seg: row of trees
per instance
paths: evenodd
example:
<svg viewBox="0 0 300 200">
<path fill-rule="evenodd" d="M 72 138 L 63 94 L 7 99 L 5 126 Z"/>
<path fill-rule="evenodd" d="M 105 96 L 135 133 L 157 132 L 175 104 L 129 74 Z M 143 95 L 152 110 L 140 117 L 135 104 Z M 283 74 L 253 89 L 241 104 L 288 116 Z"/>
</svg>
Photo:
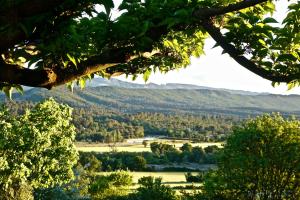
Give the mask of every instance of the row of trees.
<svg viewBox="0 0 300 200">
<path fill-rule="evenodd" d="M 230 132 L 232 127 L 233 126 L 238 124 L 243 120 L 236 117 L 232 117 L 219 115 L 202 115 L 198 116 L 194 115 L 176 114 L 150 113 L 145 113 L 129 114 L 119 113 L 97 107 L 86 108 L 78 107 L 74 107 L 72 123 L 76 126 L 76 141 L 99 142 L 105 142 L 110 143 L 117 142 L 121 142 L 129 138 L 138 138 L 148 136 L 163 135 L 172 138 L 185 138 L 197 141 L 224 141 Z M 32 108 L 36 105 L 33 103 L 24 101 L 16 103 L 8 102 L 5 104 L 11 111 L 13 115 L 23 114 L 27 108 Z"/>
<path fill-rule="evenodd" d="M 127 114 L 117 113 L 119 114 L 105 113 L 101 115 L 94 114 L 89 112 L 84 109 L 80 109 L 80 112 L 75 110 L 74 120 L 73 121 L 78 131 L 76 139 L 81 141 L 104 142 L 119 142 L 129 138 L 135 138 L 152 135 L 162 135 L 173 138 L 186 138 L 199 141 L 224 141 L 228 135 L 233 125 L 239 123 L 241 120 L 237 118 L 228 117 L 213 115 L 208 115 L 198 116 L 178 114 L 174 115 L 170 115 L 159 113 L 149 113 Z"/>
<path fill-rule="evenodd" d="M 169 170 L 190 170 L 190 169 L 181 168 L 180 164 L 184 163 L 211 164 L 216 164 L 216 154 L 221 149 L 216 146 L 209 146 L 205 148 L 197 147 L 192 147 L 191 144 L 187 143 L 182 146 L 180 151 L 172 145 L 154 142 L 150 144 L 152 152 L 144 152 L 140 153 L 136 152 L 114 152 L 112 153 L 108 152 L 104 153 L 88 152 L 80 152 L 80 158 L 79 163 L 84 166 L 90 171 L 94 172 L 107 171 L 125 170 L 138 171 L 151 171 L 156 170 L 147 166 L 147 164 L 164 165 L 174 164 L 172 165 L 177 166 Z M 168 170 L 167 168 L 163 170 Z"/>
</svg>

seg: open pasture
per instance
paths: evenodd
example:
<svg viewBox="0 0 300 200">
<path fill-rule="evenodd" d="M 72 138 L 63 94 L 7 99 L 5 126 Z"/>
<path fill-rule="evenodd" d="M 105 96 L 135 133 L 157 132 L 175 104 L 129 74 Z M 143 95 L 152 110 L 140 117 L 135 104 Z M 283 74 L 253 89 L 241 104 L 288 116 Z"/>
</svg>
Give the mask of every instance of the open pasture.
<svg viewBox="0 0 300 200">
<path fill-rule="evenodd" d="M 98 152 L 109 152 L 113 151 L 124 152 L 151 152 L 150 145 L 150 143 L 155 142 L 160 142 L 173 145 L 177 148 L 179 149 L 183 144 L 188 142 L 190 141 L 184 140 L 175 140 L 159 139 L 157 140 L 149 141 L 147 147 L 139 143 L 126 143 L 128 142 L 121 143 L 117 143 L 114 145 L 110 144 L 98 143 L 90 143 L 92 144 L 86 143 L 76 143 L 76 147 L 78 151 L 89 152 L 93 152 L 91 151 Z M 218 142 L 219 143 L 202 142 L 200 143 L 191 143 L 192 146 L 199 146 L 203 148 L 207 147 L 208 146 L 216 145 L 220 147 L 222 146 L 222 143 Z"/>
<path fill-rule="evenodd" d="M 133 179 L 133 183 L 138 183 L 138 180 L 143 177 L 151 176 L 156 178 L 161 177 L 163 183 L 184 184 L 186 183 L 185 174 L 187 172 L 128 172 L 132 177 Z M 102 175 L 107 175 L 113 172 L 100 172 L 97 174 Z M 192 174 L 197 174 L 197 172 L 192 172 Z M 190 184 L 189 182 L 188 184 Z"/>
</svg>

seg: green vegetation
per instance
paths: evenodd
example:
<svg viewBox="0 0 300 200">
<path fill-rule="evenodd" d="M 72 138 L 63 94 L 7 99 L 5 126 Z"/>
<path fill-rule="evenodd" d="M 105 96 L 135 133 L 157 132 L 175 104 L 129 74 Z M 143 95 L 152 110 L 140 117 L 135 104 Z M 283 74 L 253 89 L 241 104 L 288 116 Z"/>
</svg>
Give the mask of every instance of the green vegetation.
<svg viewBox="0 0 300 200">
<path fill-rule="evenodd" d="M 189 182 L 203 182 L 204 180 L 205 173 L 203 172 L 199 172 L 198 174 L 194 175 L 190 172 L 189 172 L 185 174 L 186 181 Z"/>
<path fill-rule="evenodd" d="M 121 82 L 119 86 L 86 87 L 85 89 L 74 88 L 73 93 L 66 88 L 62 87 L 55 88 L 49 91 L 48 90 L 35 88 L 26 91 L 23 95 L 15 93 L 13 95 L 13 99 L 16 103 L 13 104 L 14 108 L 25 101 L 36 103 L 45 99 L 52 97 L 59 102 L 67 104 L 71 106 L 75 109 L 82 108 L 87 112 L 94 113 L 110 112 L 116 114 L 134 114 L 142 112 L 145 113 L 162 113 L 170 115 L 189 115 L 200 116 L 204 115 L 225 116 L 229 118 L 245 118 L 252 116 L 260 115 L 267 112 L 280 112 L 285 115 L 299 115 L 300 107 L 300 99 L 299 95 L 287 95 L 261 94 L 242 91 L 236 91 L 199 88 L 175 89 L 177 88 L 165 89 L 162 85 L 154 89 L 134 88 L 137 84 L 126 87 L 129 83 L 127 82 Z M 0 95 L 1 102 L 5 102 L 5 95 Z M 93 81 L 97 83 L 98 79 L 94 79 Z"/>
<path fill-rule="evenodd" d="M 175 148 L 171 145 L 154 142 L 151 145 L 152 152 L 104 152 L 80 152 L 80 162 L 82 166 L 87 166 L 87 170 L 91 168 L 98 172 L 103 171 L 129 170 L 134 171 L 149 171 L 155 170 L 145 164 L 160 165 L 165 165 L 174 164 L 173 170 L 180 170 L 180 164 L 189 163 L 194 163 L 196 167 L 200 164 L 216 164 L 216 154 L 221 149 L 216 146 L 209 146 L 203 149 L 197 146 L 195 147 L 191 147 L 190 151 L 181 151 Z M 165 170 L 168 170 L 167 166 Z"/>
<path fill-rule="evenodd" d="M 132 196 L 134 196 L 133 199 L 137 199 L 150 200 L 154 199 L 161 200 L 174 200 L 178 199 L 175 193 L 176 192 L 169 187 L 162 184 L 161 178 L 145 177 L 144 177 L 139 180 L 140 187 L 136 190 L 138 191 Z"/>
<path fill-rule="evenodd" d="M 144 136 L 154 136 L 161 135 L 172 138 L 183 138 L 196 141 L 224 141 L 230 131 L 232 125 L 240 122 L 240 118 L 217 115 L 212 115 L 208 114 L 202 115 L 173 114 L 153 113 L 142 113 L 129 114 L 111 111 L 95 107 L 90 108 L 84 107 L 75 107 L 73 114 L 73 121 L 72 121 L 76 128 L 76 141 L 97 142 L 104 142 L 108 143 L 121 142 L 126 139 L 135 138 L 140 138 Z M 14 114 L 24 113 L 26 107 L 33 107 L 34 104 L 27 102 L 23 102 L 21 103 L 8 103 L 6 104 Z"/>
<path fill-rule="evenodd" d="M 300 142 L 299 133 L 300 122 L 294 118 L 283 118 L 280 114 L 266 115 L 248 120 L 233 128 L 233 132 L 226 141 L 224 148 L 218 148 L 218 146 L 208 146 L 204 148 L 188 143 L 181 143 L 180 148 L 171 143 L 153 142 L 148 143 L 152 152 L 81 152 L 79 161 L 76 166 L 77 155 L 73 142 L 75 134 L 75 128 L 71 123 L 71 109 L 67 106 L 61 105 L 50 99 L 37 105 L 21 114 L 17 114 L 21 110 L 15 110 L 15 114 L 11 114 L 4 108 L 0 111 L 1 124 L 0 151 L 1 155 L 0 164 L 0 172 L 1 200 L 22 199 L 51 199 L 64 200 L 95 199 L 129 200 L 152 199 L 189 200 L 200 199 L 213 200 L 218 199 L 257 200 L 261 199 L 270 200 L 282 200 L 299 199 Z M 194 167 L 209 163 L 217 165 L 217 169 L 199 173 L 199 168 L 194 172 L 187 167 L 184 172 L 179 173 L 179 167 L 188 164 Z M 149 175 L 149 170 L 155 171 L 154 165 L 166 166 L 171 165 L 177 172 L 170 172 L 171 179 L 163 181 L 168 172 L 156 172 L 156 177 L 143 177 Z M 111 172 L 117 170 L 129 170 L 134 172 Z M 135 174 L 135 180 L 131 178 Z M 162 177 L 157 177 L 160 173 Z"/>
<path fill-rule="evenodd" d="M 89 192 L 91 196 L 92 199 L 102 200 L 103 199 L 112 199 L 116 198 L 120 196 L 123 196 L 128 193 L 126 190 L 131 184 L 132 186 L 132 178 L 128 173 L 124 172 L 120 171 L 122 172 L 112 173 L 111 174 L 104 176 L 106 175 L 100 175 L 93 177 L 93 181 L 89 187 Z"/>
<path fill-rule="evenodd" d="M 288 11 L 285 16 L 281 16 L 280 23 L 270 16 L 276 9 L 274 1 L 268 0 L 227 1 L 191 0 L 164 1 L 158 0 L 123 0 L 116 6 L 113 0 L 99 1 L 91 0 L 77 1 L 79 0 L 53 1 L 49 0 L 29 2 L 21 0 L 13 2 L 5 0 L 1 2 L 0 12 L 3 14 L 0 20 L 0 77 L 1 89 L 10 97 L 14 87 L 21 91 L 21 85 L 51 89 L 56 86 L 68 83 L 71 89 L 75 81 L 80 87 L 85 87 L 85 81 L 97 75 L 108 77 L 121 74 L 134 75 L 143 74 L 144 80 L 148 79 L 152 71 L 159 71 L 164 72 L 188 66 L 192 56 L 199 57 L 204 54 L 204 45 L 207 38 L 211 36 L 221 48 L 243 67 L 264 78 L 273 81 L 274 85 L 281 82 L 288 83 L 290 88 L 299 85 L 299 11 L 300 3 L 296 1 L 288 1 Z M 114 9 L 120 11 L 118 16 L 112 14 Z"/>
<path fill-rule="evenodd" d="M 240 200 L 247 199 L 256 200 L 260 199 L 271 200 L 289 200 L 300 199 L 300 176 L 299 178 L 300 170 L 300 122 L 292 118 L 288 119 L 284 119 L 278 114 L 266 115 L 250 120 L 234 130 L 232 135 L 228 138 L 227 142 L 218 159 L 218 170 L 211 173 L 205 183 L 205 191 L 216 199 L 236 199 Z"/>
<path fill-rule="evenodd" d="M 74 177 L 72 167 L 76 164 L 77 158 L 77 153 L 73 143 L 75 135 L 75 127 L 70 123 L 71 119 L 71 108 L 67 106 L 58 104 L 52 99 L 51 99 L 36 105 L 33 109 L 26 111 L 24 115 L 16 116 L 11 115 L 7 109 L 0 109 L 0 199 L 25 199 L 25 196 L 30 197 L 33 189 L 52 187 L 56 185 L 61 185 L 69 182 Z"/>
</svg>

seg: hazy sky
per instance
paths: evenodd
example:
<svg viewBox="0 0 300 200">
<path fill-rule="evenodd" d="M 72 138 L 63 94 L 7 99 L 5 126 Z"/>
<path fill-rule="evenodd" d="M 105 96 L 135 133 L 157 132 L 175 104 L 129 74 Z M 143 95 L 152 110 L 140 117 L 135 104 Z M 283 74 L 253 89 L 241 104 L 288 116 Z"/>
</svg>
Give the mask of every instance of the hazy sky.
<svg viewBox="0 0 300 200">
<path fill-rule="evenodd" d="M 271 82 L 264 79 L 254 74 L 242 67 L 226 54 L 221 56 L 222 48 L 217 48 L 211 49 L 214 43 L 210 38 L 205 45 L 206 55 L 199 58 L 192 58 L 192 64 L 186 68 L 175 71 L 167 72 L 169 73 L 163 75 L 159 73 L 152 74 L 149 79 L 148 83 L 151 82 L 159 84 L 172 83 L 177 83 L 194 84 L 204 86 L 242 90 L 261 92 L 266 92 L 284 94 L 300 94 L 300 88 L 296 88 L 289 91 L 288 92 L 285 84 L 275 88 L 271 87 Z M 287 0 L 281 0 L 276 7 L 277 11 L 273 17 L 279 19 L 285 16 L 287 3 Z M 140 77 L 134 82 L 144 83 L 143 79 Z M 125 81 L 125 76 L 122 76 L 118 78 Z M 128 78 L 127 81 L 132 80 Z"/>
</svg>

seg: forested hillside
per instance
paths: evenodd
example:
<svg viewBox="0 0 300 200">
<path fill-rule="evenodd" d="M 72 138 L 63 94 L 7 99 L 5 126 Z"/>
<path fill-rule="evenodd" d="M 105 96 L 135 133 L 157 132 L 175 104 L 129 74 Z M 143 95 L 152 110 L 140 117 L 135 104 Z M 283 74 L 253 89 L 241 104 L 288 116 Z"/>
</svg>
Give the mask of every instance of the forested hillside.
<svg viewBox="0 0 300 200">
<path fill-rule="evenodd" d="M 225 140 L 233 125 L 239 123 L 242 119 L 267 112 L 280 112 L 287 115 L 294 114 L 299 116 L 300 106 L 300 96 L 295 95 L 283 96 L 285 95 L 262 94 L 254 93 L 243 91 L 236 91 L 201 87 L 192 85 L 176 84 L 159 85 L 153 84 L 142 85 L 140 84 L 134 84 L 113 79 L 107 80 L 98 78 L 92 81 L 82 90 L 75 87 L 73 93 L 63 86 L 49 91 L 42 89 L 29 89 L 22 95 L 15 93 L 11 102 L 1 95 L 1 101 L 6 103 L 6 104 L 14 114 L 24 112 L 25 108 L 32 107 L 36 103 L 46 98 L 52 97 L 58 101 L 65 103 L 74 108 L 73 117 L 73 121 L 77 129 L 77 133 L 76 137 L 77 141 L 110 142 L 119 142 L 129 138 L 137 138 L 145 136 L 154 136 L 161 135 L 173 138 L 184 138 L 199 141 L 221 141 Z"/>
<path fill-rule="evenodd" d="M 300 96 L 296 95 L 287 95 L 261 94 L 242 91 L 238 91 L 208 88 L 190 85 L 176 84 L 171 84 L 159 86 L 154 84 L 142 85 L 119 81 L 104 81 L 100 79 L 91 83 L 84 89 L 74 88 L 73 93 L 64 87 L 59 87 L 49 91 L 45 89 L 30 89 L 26 91 L 24 95 L 14 94 L 12 99 L 16 102 L 21 101 L 26 101 L 37 102 L 41 100 L 52 96 L 60 102 L 66 103 L 73 107 L 89 107 L 93 106 L 100 108 L 122 113 L 156 112 L 170 114 L 179 113 L 184 114 L 201 115 L 206 114 L 245 117 L 261 114 L 267 112 L 281 112 L 284 114 L 291 114 L 300 115 Z M 1 102 L 5 101 L 5 97 L 3 94 L 0 98 Z"/>
</svg>

